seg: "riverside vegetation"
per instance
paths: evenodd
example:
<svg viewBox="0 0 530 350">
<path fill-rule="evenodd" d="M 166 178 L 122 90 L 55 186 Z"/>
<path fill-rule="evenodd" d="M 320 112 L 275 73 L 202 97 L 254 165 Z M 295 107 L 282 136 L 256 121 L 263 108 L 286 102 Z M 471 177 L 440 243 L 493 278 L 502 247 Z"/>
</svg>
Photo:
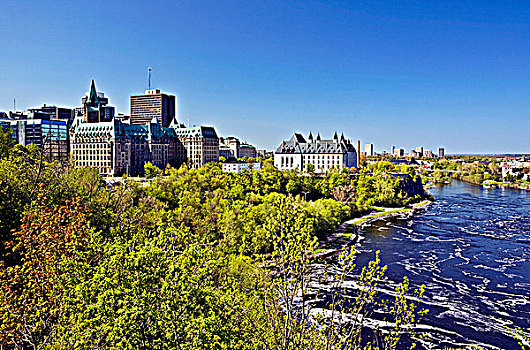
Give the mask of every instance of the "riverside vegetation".
<svg viewBox="0 0 530 350">
<path fill-rule="evenodd" d="M 397 287 L 395 299 L 383 302 L 377 298 L 377 286 L 386 269 L 380 262 L 378 254 L 357 278 L 360 288 L 346 300 L 342 281 L 354 268 L 354 251 L 344 250 L 337 259 L 343 273 L 312 275 L 310 254 L 323 239 L 345 220 L 367 210 L 370 205 L 403 205 L 424 197 L 419 176 L 392 178 L 377 169 L 355 175 L 346 170 L 334 171 L 322 177 L 279 171 L 267 160 L 262 170 L 235 174 L 221 172 L 220 164 L 212 163 L 197 170 L 168 168 L 162 171 L 146 167 L 152 181 L 145 183 L 131 181 L 110 191 L 95 168 L 74 169 L 64 164 L 44 162 L 38 147 L 11 144 L 11 136 L 0 129 L 0 236 L 2 242 L 0 269 L 0 349 L 358 349 L 396 349 L 404 333 L 412 334 L 414 325 L 424 313 L 407 295 L 422 296 L 423 288 L 410 292 L 407 278 Z M 362 322 L 370 313 L 376 302 L 385 307 L 390 327 L 384 331 L 377 329 L 366 333 Z M 326 313 L 316 312 L 313 302 L 321 292 L 313 287 L 314 283 L 325 284 L 329 299 Z"/>
<path fill-rule="evenodd" d="M 525 175 L 530 173 L 530 168 L 526 167 L 522 167 L 518 169 L 513 169 L 514 175 L 509 174 L 503 179 L 499 160 L 495 157 L 479 156 L 454 156 L 454 159 L 443 159 L 436 162 L 434 166 L 437 172 L 445 176 L 450 176 L 447 173 L 443 174 L 439 170 L 448 170 L 453 171 L 451 175 L 454 179 L 461 180 L 476 185 L 482 185 L 504 187 L 509 187 L 523 189 L 530 189 L 530 181 L 524 179 Z"/>
</svg>

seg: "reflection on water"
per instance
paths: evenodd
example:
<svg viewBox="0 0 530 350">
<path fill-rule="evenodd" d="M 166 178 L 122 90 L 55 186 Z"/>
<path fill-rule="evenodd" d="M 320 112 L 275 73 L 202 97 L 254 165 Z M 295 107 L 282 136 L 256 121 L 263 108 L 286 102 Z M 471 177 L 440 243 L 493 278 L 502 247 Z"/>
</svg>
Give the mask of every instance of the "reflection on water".
<svg viewBox="0 0 530 350">
<path fill-rule="evenodd" d="M 357 266 L 364 266 L 373 256 L 374 250 L 380 250 L 383 263 L 388 265 L 387 280 L 383 285 L 383 290 L 390 291 L 400 282 L 403 276 L 408 276 L 412 286 L 427 285 L 424 307 L 431 310 L 422 323 L 428 334 L 429 341 L 423 347 L 436 349 L 451 345 L 477 343 L 486 348 L 497 349 L 520 349 L 506 328 L 530 328 L 530 193 L 515 190 L 491 189 L 487 190 L 456 181 L 451 185 L 432 189 L 431 193 L 436 197 L 436 202 L 423 212 L 412 217 L 383 220 L 367 225 L 358 231 L 363 238 L 358 245 Z"/>
</svg>

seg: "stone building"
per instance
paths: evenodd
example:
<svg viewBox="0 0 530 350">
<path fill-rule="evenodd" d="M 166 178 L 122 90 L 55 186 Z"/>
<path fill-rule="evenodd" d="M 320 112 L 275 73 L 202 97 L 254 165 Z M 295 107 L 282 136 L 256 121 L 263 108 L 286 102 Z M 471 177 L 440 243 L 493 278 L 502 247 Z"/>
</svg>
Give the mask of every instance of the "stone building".
<svg viewBox="0 0 530 350">
<path fill-rule="evenodd" d="M 281 170 L 288 170 L 297 169 L 300 171 L 307 171 L 308 164 L 312 164 L 316 173 L 324 173 L 333 167 L 346 168 L 356 167 L 358 155 L 358 150 L 356 150 L 351 141 L 346 139 L 343 135 L 339 138 L 336 132 L 332 140 L 322 140 L 319 133 L 315 139 L 310 132 L 307 141 L 300 133 L 295 133 L 290 140 L 282 142 L 275 152 L 274 157 L 274 165 Z"/>
<path fill-rule="evenodd" d="M 231 136 L 223 138 L 223 137 L 219 138 L 219 156 L 225 157 L 227 159 L 231 159 L 233 158 L 237 159 L 245 157 L 250 158 L 257 158 L 257 152 L 256 148 L 252 145 L 242 142 L 236 137 Z"/>
<path fill-rule="evenodd" d="M 184 158 L 190 168 L 199 168 L 209 162 L 218 161 L 219 157 L 219 139 L 215 130 L 213 127 L 203 126 L 185 127 L 181 124 L 172 123 L 172 126 L 178 138 L 181 147 L 177 152 L 177 156 Z"/>
<path fill-rule="evenodd" d="M 240 145 L 239 150 L 239 157 L 241 158 L 245 157 L 250 158 L 255 158 L 257 157 L 257 153 L 256 148 L 252 145 L 244 143 Z"/>
<path fill-rule="evenodd" d="M 75 167 L 96 167 L 102 175 L 113 176 L 128 174 L 133 176 L 142 175 L 144 171 L 144 164 L 150 161 L 153 165 L 163 168 L 169 163 L 177 160 L 177 150 L 181 147 L 175 130 L 161 126 L 156 118 L 143 125 L 128 124 L 114 117 L 114 113 L 106 113 L 105 109 L 110 108 L 101 105 L 108 103 L 108 99 L 103 102 L 97 97 L 103 95 L 96 92 L 94 81 L 87 98 L 82 98 L 83 106 L 77 109 L 73 124 L 70 130 L 70 145 Z"/>
</svg>

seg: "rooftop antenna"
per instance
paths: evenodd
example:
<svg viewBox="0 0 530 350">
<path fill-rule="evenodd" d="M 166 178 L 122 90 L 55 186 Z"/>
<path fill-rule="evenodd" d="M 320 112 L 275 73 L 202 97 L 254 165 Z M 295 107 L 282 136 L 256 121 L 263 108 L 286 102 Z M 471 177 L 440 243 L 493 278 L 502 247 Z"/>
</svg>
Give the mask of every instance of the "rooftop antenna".
<svg viewBox="0 0 530 350">
<path fill-rule="evenodd" d="M 16 98 L 14 98 L 13 103 L 13 107 L 14 105 L 13 110 L 15 113 L 16 111 Z"/>
<path fill-rule="evenodd" d="M 190 126 L 190 117 L 188 113 L 187 118 L 188 129 Z"/>
<path fill-rule="evenodd" d="M 151 69 L 152 71 L 150 64 L 148 67 L 148 89 L 151 90 Z"/>
</svg>

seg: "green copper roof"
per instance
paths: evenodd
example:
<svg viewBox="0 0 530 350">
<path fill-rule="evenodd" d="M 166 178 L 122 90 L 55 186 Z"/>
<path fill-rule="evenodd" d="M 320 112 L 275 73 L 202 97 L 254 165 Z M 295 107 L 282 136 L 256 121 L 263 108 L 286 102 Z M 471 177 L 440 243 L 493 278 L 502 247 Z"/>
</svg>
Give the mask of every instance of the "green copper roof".
<svg viewBox="0 0 530 350">
<path fill-rule="evenodd" d="M 97 105 L 99 102 L 97 95 L 94 78 L 93 80 L 92 78 L 91 84 L 88 102 L 92 105 Z"/>
</svg>

